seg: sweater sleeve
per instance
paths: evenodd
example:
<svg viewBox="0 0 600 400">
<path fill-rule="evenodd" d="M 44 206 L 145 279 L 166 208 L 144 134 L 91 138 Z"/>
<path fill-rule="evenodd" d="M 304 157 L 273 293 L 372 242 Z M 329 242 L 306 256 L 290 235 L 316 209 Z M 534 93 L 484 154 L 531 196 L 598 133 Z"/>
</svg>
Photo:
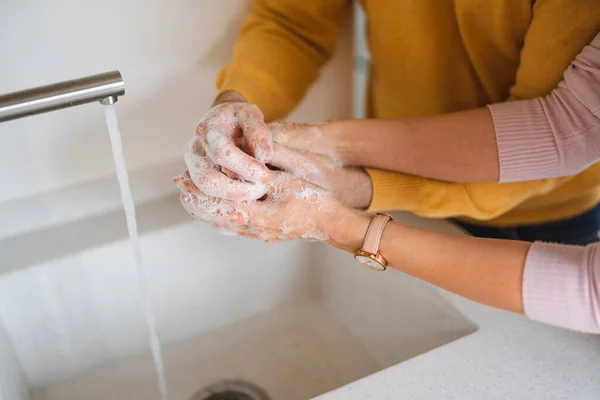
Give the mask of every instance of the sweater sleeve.
<svg viewBox="0 0 600 400">
<path fill-rule="evenodd" d="M 372 181 L 373 193 L 369 211 L 395 210 L 410 211 L 418 215 L 433 218 L 467 217 L 483 221 L 491 220 L 504 214 L 530 198 L 548 193 L 556 187 L 570 179 L 570 177 L 501 184 L 495 182 L 475 183 L 455 183 L 442 181 L 394 172 L 370 168 L 365 168 Z"/>
<path fill-rule="evenodd" d="M 592 333 L 600 333 L 600 243 L 592 244 L 585 247 L 552 244 L 536 242 L 532 245 L 527 256 L 523 276 L 522 294 L 525 313 L 531 319 L 557 326 Z"/>
<path fill-rule="evenodd" d="M 556 177 L 575 174 L 600 159 L 600 33 L 588 47 L 587 45 L 566 70 L 563 79 L 550 95 L 539 99 L 518 101 L 488 106 L 493 118 L 495 128 L 500 168 L 500 181 L 505 182 Z"/>
<path fill-rule="evenodd" d="M 316 78 L 320 68 L 332 55 L 338 34 L 350 15 L 352 2 L 348 0 L 254 0 L 252 8 L 246 18 L 236 43 L 232 61 L 222 69 L 217 77 L 217 87 L 220 92 L 231 90 L 239 91 L 249 102 L 257 104 L 263 112 L 267 121 L 282 118 L 294 108 L 304 95 L 310 85 Z"/>
</svg>

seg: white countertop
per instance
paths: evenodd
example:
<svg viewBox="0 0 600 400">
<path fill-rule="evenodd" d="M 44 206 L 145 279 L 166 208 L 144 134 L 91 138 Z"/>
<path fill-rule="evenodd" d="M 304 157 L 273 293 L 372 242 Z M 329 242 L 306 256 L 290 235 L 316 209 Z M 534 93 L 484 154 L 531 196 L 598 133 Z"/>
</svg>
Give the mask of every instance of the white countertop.
<svg viewBox="0 0 600 400">
<path fill-rule="evenodd" d="M 525 316 L 514 314 L 478 304 L 450 293 L 442 291 L 451 303 L 480 327 L 475 333 L 320 396 L 318 400 L 354 399 L 491 399 L 600 399 L 600 335 L 588 335 L 557 328 L 528 320 Z"/>
</svg>

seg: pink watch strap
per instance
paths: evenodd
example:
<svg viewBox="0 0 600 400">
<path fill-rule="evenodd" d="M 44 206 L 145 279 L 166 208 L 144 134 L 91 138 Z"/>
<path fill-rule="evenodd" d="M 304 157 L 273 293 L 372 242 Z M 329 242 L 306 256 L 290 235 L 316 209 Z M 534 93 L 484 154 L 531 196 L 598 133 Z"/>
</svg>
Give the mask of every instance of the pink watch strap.
<svg viewBox="0 0 600 400">
<path fill-rule="evenodd" d="M 365 235 L 365 239 L 363 245 L 361 249 L 366 252 L 374 254 L 378 254 L 379 250 L 380 243 L 384 228 L 388 221 L 389 221 L 393 218 L 386 214 L 377 214 L 372 220 L 369 226 Z"/>
</svg>

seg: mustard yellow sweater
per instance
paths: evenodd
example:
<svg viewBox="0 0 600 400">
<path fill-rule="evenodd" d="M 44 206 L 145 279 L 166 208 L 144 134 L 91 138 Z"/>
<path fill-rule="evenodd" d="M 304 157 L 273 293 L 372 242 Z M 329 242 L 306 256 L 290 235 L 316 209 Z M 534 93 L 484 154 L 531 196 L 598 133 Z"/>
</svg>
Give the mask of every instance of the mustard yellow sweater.
<svg viewBox="0 0 600 400">
<path fill-rule="evenodd" d="M 392 118 L 431 115 L 473 108 L 509 100 L 531 98 L 547 94 L 556 86 L 567 66 L 600 29 L 600 0 L 362 0 L 368 19 L 368 42 L 372 58 L 368 112 L 373 118 Z M 331 57 L 338 33 L 350 16 L 352 2 L 348 0 L 255 0 L 241 31 L 232 62 L 221 71 L 217 79 L 218 91 L 236 90 L 261 107 L 268 120 L 282 118 L 296 106 L 318 74 L 319 68 Z M 492 225 L 506 225 L 535 223 L 570 217 L 591 208 L 600 198 L 600 163 L 575 176 L 515 183 L 482 183 L 462 184 L 445 182 L 368 168 L 373 184 L 372 210 L 388 209 L 407 210 L 429 217 L 465 217 Z"/>
</svg>

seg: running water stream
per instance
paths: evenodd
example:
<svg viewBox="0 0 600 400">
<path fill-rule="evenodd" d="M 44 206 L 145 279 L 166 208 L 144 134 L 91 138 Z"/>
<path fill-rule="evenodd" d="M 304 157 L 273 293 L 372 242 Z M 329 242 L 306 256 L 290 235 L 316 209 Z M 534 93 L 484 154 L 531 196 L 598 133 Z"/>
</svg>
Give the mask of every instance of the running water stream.
<svg viewBox="0 0 600 400">
<path fill-rule="evenodd" d="M 149 294 L 147 277 L 144 268 L 137 226 L 135 211 L 122 144 L 115 106 L 115 105 L 104 105 L 104 110 L 112 147 L 113 156 L 123 205 L 125 211 L 130 243 L 134 255 L 136 270 L 138 278 L 143 311 L 149 334 L 150 346 L 158 381 L 158 385 L 161 395 L 161 400 L 167 400 L 167 387 L 163 361 L 161 351 L 161 345 L 157 334 L 154 313 L 151 303 Z"/>
</svg>

